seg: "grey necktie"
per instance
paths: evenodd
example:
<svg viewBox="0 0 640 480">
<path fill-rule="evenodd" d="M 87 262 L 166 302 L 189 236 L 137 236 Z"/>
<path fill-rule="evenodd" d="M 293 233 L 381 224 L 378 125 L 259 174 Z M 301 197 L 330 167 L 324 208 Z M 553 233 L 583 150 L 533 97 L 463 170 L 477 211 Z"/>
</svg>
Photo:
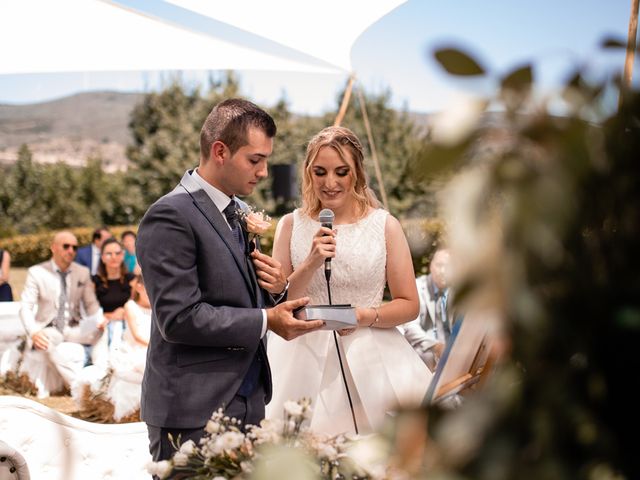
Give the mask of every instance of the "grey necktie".
<svg viewBox="0 0 640 480">
<path fill-rule="evenodd" d="M 70 272 L 65 272 L 57 271 L 60 277 L 60 290 L 58 311 L 55 319 L 54 320 L 54 326 L 62 333 L 65 323 L 65 313 L 67 301 L 67 290 L 66 277 Z"/>
<path fill-rule="evenodd" d="M 444 342 L 448 337 L 446 325 L 446 292 L 436 292 L 435 299 L 435 321 L 436 335 L 438 340 Z"/>
</svg>

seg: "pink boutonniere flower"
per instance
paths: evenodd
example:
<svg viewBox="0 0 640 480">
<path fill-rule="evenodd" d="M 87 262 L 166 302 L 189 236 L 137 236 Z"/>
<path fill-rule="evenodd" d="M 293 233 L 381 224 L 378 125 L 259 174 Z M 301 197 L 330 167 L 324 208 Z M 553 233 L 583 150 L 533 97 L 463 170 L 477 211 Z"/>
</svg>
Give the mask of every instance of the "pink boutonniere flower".
<svg viewBox="0 0 640 480">
<path fill-rule="evenodd" d="M 244 210 L 238 210 L 237 214 L 242 227 L 249 235 L 249 252 L 253 250 L 259 243 L 260 236 L 267 232 L 272 226 L 272 219 L 263 211 L 255 211 L 250 205 Z"/>
<path fill-rule="evenodd" d="M 262 235 L 270 229 L 272 225 L 270 217 L 263 212 L 250 211 L 250 212 L 245 214 L 245 228 L 247 232 L 256 235 Z"/>
</svg>

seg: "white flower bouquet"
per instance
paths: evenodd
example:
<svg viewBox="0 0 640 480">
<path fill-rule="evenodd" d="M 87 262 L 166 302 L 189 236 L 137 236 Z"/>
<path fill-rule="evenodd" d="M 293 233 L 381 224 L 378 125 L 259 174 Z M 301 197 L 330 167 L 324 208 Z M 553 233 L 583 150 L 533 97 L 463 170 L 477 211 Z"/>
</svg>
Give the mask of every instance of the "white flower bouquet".
<svg viewBox="0 0 640 480">
<path fill-rule="evenodd" d="M 148 472 L 162 479 L 171 475 L 177 479 L 206 480 L 237 479 L 320 479 L 324 480 L 353 479 L 379 479 L 390 478 L 384 467 L 358 465 L 356 458 L 363 459 L 362 450 L 372 438 L 350 437 L 340 435 L 331 437 L 312 433 L 303 424 L 311 411 L 310 399 L 302 399 L 297 402 L 289 401 L 284 404 L 285 414 L 283 420 L 263 420 L 259 426 L 247 425 L 245 434 L 241 430 L 240 422 L 225 415 L 223 409 L 217 409 L 205 427 L 206 433 L 197 446 L 192 440 L 180 444 L 180 439 L 171 439 L 176 451 L 171 460 L 152 462 L 148 465 Z"/>
</svg>

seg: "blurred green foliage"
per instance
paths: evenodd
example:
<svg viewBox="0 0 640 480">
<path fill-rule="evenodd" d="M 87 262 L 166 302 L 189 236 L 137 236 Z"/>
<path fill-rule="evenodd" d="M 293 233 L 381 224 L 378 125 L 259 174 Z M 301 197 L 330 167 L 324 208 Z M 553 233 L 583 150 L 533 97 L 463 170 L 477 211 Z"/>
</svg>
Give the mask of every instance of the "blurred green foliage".
<svg viewBox="0 0 640 480">
<path fill-rule="evenodd" d="M 532 69 L 525 64 L 499 78 L 500 90 L 493 101 L 504 109 L 500 122 L 475 124 L 455 142 L 426 145 L 416 163 L 417 173 L 426 179 L 444 169 L 458 169 L 470 188 L 447 198 L 447 202 L 468 201 L 467 238 L 450 237 L 453 244 L 470 240 L 477 234 L 493 229 L 494 245 L 480 244 L 466 260 L 471 267 L 457 288 L 469 293 L 482 292 L 483 300 L 500 311 L 509 337 L 500 344 L 505 357 L 483 389 L 468 397 L 462 407 L 449 412 L 430 407 L 428 417 L 431 440 L 427 445 L 421 478 L 474 479 L 639 479 L 635 384 L 640 366 L 636 349 L 640 341 L 640 115 L 640 95 L 623 87 L 615 72 L 588 82 L 579 69 L 568 76 L 565 89 L 555 97 L 542 100 L 532 98 Z M 447 71 L 456 73 L 449 64 L 468 56 L 445 48 L 434 55 Z M 624 99 L 619 109 L 612 108 L 605 93 L 614 91 Z"/>
</svg>

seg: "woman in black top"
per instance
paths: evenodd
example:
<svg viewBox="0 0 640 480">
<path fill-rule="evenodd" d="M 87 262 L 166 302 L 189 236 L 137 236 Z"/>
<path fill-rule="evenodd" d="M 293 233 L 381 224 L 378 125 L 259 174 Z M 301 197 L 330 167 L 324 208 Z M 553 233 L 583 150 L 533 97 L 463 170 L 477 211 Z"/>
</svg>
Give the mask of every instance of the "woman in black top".
<svg viewBox="0 0 640 480">
<path fill-rule="evenodd" d="M 114 238 L 108 238 L 103 244 L 101 250 L 101 256 L 96 275 L 92 277 L 96 290 L 96 295 L 101 306 L 107 325 L 109 348 L 116 348 L 121 342 L 124 329 L 124 305 L 132 296 L 131 282 L 134 277 L 133 273 L 128 273 L 124 261 L 124 250 L 121 244 Z"/>
</svg>

